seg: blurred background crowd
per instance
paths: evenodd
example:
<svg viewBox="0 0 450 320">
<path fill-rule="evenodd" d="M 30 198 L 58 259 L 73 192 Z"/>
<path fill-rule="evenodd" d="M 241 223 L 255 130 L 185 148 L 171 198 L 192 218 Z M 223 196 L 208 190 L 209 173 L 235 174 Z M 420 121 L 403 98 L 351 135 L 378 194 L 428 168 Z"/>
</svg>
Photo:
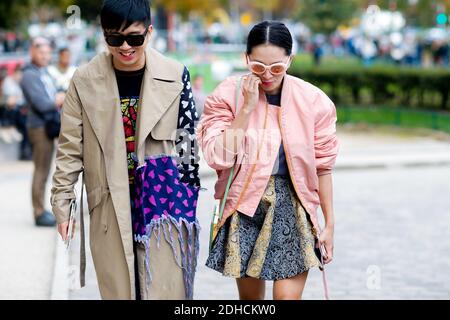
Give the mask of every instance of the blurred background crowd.
<svg viewBox="0 0 450 320">
<path fill-rule="evenodd" d="M 253 24 L 264 19 L 282 20 L 290 29 L 295 39 L 294 50 L 296 58 L 290 72 L 320 86 L 339 104 L 384 104 L 448 110 L 448 87 L 443 85 L 449 75 L 441 70 L 448 67 L 450 35 L 448 16 L 450 12 L 450 0 L 338 0 L 334 1 L 312 0 L 238 0 L 154 0 L 152 4 L 153 25 L 155 29 L 150 46 L 177 58 L 189 67 L 193 76 L 199 112 L 206 94 L 220 81 L 232 73 L 245 70 L 244 45 L 247 33 Z M 7 143 L 22 141 L 20 159 L 30 159 L 30 153 L 24 127 L 27 110 L 20 90 L 21 68 L 29 61 L 28 54 L 31 39 L 42 36 L 50 40 L 53 48 L 51 74 L 56 77 L 59 69 L 65 72 L 88 61 L 96 54 L 106 49 L 98 18 L 101 0 L 28 0 L 24 1 L 1 1 L 0 6 L 0 139 Z M 60 52 L 67 52 L 62 58 Z"/>
<path fill-rule="evenodd" d="M 448 65 L 449 30 L 447 26 L 450 0 L 353 0 L 341 1 L 305 0 L 263 0 L 249 1 L 214 0 L 168 1 L 157 0 L 152 2 L 154 23 L 157 32 L 152 42 L 159 51 L 183 52 L 196 50 L 203 45 L 210 45 L 212 51 L 234 51 L 244 43 L 247 32 L 254 23 L 263 19 L 283 20 L 290 28 L 296 40 L 296 47 L 298 54 L 303 52 L 317 55 L 355 56 L 367 61 L 381 59 L 403 64 L 421 64 L 428 66 L 435 64 Z M 4 2 L 0 5 L 0 54 L 8 56 L 26 52 L 30 38 L 42 35 L 50 38 L 56 48 L 68 45 L 73 52 L 72 63 L 77 64 L 90 57 L 94 52 L 103 50 L 102 36 L 97 19 L 98 8 L 102 5 L 100 0 L 81 0 L 77 1 L 65 0 L 26 0 L 28 1 Z"/>
</svg>

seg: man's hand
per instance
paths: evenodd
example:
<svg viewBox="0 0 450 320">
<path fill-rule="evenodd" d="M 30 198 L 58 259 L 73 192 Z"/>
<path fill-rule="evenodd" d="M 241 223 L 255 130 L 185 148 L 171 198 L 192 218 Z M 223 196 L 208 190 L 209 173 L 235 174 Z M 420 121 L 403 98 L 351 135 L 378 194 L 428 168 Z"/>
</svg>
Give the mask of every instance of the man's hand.
<svg viewBox="0 0 450 320">
<path fill-rule="evenodd" d="M 68 233 L 69 221 L 68 221 L 58 224 L 57 228 L 58 232 L 61 236 L 63 241 L 66 241 L 67 239 Z M 75 221 L 74 219 L 73 226 L 72 239 L 73 239 L 75 232 Z"/>
<path fill-rule="evenodd" d="M 58 108 L 61 108 L 64 102 L 65 97 L 65 93 L 61 92 L 58 92 L 55 97 L 55 103 Z"/>
</svg>

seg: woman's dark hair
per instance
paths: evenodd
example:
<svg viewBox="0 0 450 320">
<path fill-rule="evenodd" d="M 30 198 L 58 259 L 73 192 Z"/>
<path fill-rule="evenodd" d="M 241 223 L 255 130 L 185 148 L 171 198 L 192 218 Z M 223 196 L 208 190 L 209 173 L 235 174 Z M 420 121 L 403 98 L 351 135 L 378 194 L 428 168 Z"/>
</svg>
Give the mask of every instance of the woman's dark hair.
<svg viewBox="0 0 450 320">
<path fill-rule="evenodd" d="M 104 0 L 100 15 L 101 25 L 104 30 L 114 30 L 118 31 L 127 29 L 131 24 L 138 22 L 143 22 L 146 29 L 151 23 L 151 16 L 149 0 Z"/>
<path fill-rule="evenodd" d="M 247 41 L 247 54 L 251 54 L 252 49 L 257 46 L 263 44 L 271 44 L 279 47 L 285 49 L 287 55 L 291 55 L 292 52 L 293 42 L 291 34 L 288 28 L 283 23 L 275 21 L 264 21 L 254 26 L 249 33 Z"/>
</svg>

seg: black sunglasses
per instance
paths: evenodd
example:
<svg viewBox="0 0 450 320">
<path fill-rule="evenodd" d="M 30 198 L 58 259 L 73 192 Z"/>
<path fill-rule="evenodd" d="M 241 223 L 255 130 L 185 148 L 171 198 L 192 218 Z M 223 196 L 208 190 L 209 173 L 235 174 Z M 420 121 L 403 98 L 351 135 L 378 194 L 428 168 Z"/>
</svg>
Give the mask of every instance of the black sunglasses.
<svg viewBox="0 0 450 320">
<path fill-rule="evenodd" d="M 128 45 L 133 46 L 140 46 L 144 43 L 145 39 L 148 30 L 147 28 L 143 34 L 132 34 L 128 35 L 116 34 L 104 34 L 105 40 L 107 44 L 113 47 L 119 47 L 126 41 Z"/>
</svg>

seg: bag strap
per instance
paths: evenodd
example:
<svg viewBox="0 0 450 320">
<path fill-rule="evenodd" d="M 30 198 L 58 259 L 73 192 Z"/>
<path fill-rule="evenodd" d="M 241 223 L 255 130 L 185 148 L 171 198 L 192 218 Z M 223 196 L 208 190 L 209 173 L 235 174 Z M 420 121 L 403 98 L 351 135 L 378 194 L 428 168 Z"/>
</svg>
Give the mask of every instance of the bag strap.
<svg viewBox="0 0 450 320">
<path fill-rule="evenodd" d="M 329 293 L 329 288 L 326 274 L 325 269 L 324 257 L 326 252 L 324 245 L 319 243 L 320 259 L 321 265 L 322 265 L 321 269 L 322 273 L 322 279 L 324 295 L 325 300 L 330 300 Z M 320 230 L 317 235 L 317 241 L 319 241 L 320 234 Z"/>
<path fill-rule="evenodd" d="M 229 191 L 232 181 L 234 175 L 235 165 L 233 165 L 230 171 L 230 172 L 223 198 L 220 205 L 219 216 L 219 222 L 222 218 L 223 214 L 225 205 L 228 195 Z M 235 97 L 235 114 L 237 114 L 238 110 L 238 106 L 240 90 L 241 87 L 242 77 L 239 77 L 236 84 Z"/>
<path fill-rule="evenodd" d="M 329 295 L 329 291 L 327 278 L 325 273 L 325 269 L 323 260 L 323 256 L 321 259 L 321 262 L 323 266 L 322 274 L 322 278 L 324 293 L 325 300 L 330 300 Z"/>
</svg>

